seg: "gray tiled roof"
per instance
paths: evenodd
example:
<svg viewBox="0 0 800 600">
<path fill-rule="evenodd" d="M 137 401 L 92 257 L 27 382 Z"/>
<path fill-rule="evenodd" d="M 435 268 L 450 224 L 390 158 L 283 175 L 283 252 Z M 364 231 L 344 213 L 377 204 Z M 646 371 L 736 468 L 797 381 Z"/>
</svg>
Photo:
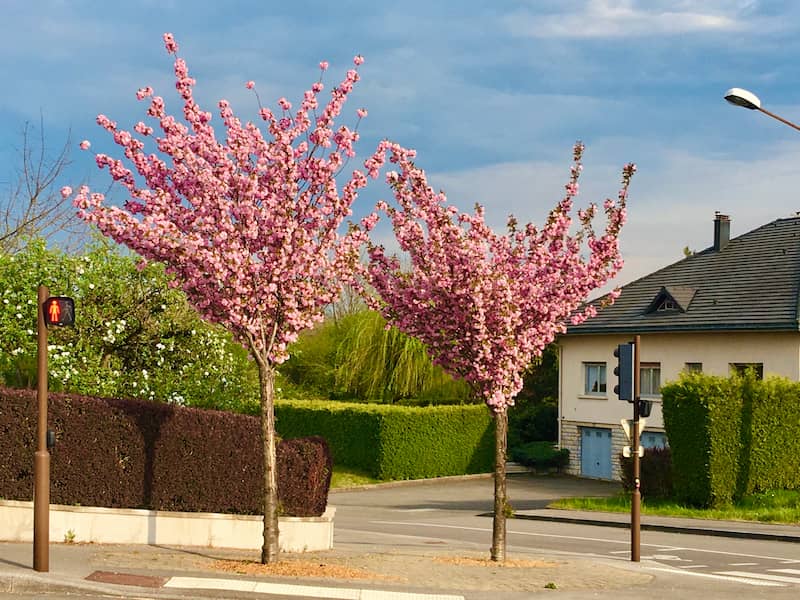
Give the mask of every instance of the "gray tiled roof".
<svg viewBox="0 0 800 600">
<path fill-rule="evenodd" d="M 731 240 L 720 252 L 711 247 L 622 287 L 620 296 L 614 304 L 598 311 L 598 315 L 579 325 L 568 327 L 568 334 L 628 332 L 639 333 L 658 331 L 751 330 L 798 331 L 798 296 L 800 292 L 800 216 L 774 221 Z M 673 297 L 681 309 L 667 312 L 652 311 L 657 296 L 665 293 Z"/>
</svg>

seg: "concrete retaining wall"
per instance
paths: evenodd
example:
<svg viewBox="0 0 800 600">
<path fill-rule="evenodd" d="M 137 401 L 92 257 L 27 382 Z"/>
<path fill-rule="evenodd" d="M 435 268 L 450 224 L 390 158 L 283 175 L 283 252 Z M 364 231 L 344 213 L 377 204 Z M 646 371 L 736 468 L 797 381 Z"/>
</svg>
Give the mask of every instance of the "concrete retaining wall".
<svg viewBox="0 0 800 600">
<path fill-rule="evenodd" d="M 115 509 L 91 507 L 50 505 L 50 542 L 72 541 L 101 543 L 178 545 L 249 549 L 261 549 L 263 542 L 263 520 L 261 516 L 156 511 L 136 509 Z M 329 506 L 321 517 L 280 517 L 279 522 L 279 544 L 282 552 L 301 552 L 332 549 L 333 545 L 333 520 L 335 508 Z M 32 541 L 34 512 L 32 502 L 0 500 L 0 541 Z"/>
</svg>

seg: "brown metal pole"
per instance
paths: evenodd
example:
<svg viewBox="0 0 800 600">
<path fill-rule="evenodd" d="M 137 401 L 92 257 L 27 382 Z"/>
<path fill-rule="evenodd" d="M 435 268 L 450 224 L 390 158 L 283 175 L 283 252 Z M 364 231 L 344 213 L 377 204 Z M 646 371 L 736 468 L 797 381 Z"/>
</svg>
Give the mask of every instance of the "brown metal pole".
<svg viewBox="0 0 800 600">
<path fill-rule="evenodd" d="M 33 567 L 35 571 L 49 572 L 49 517 L 50 475 L 50 455 L 47 445 L 48 359 L 47 338 L 47 329 L 44 319 L 43 306 L 49 296 L 49 289 L 45 286 L 39 286 L 38 291 L 37 371 L 38 432 L 38 441 L 34 459 L 34 502 Z"/>
<path fill-rule="evenodd" d="M 640 403 L 640 335 L 635 335 L 634 340 L 634 371 L 633 375 L 634 389 L 634 408 L 632 442 L 633 477 L 634 485 L 631 502 L 631 561 L 640 562 L 640 504 L 641 500 L 640 489 L 639 431 Z"/>
<path fill-rule="evenodd" d="M 800 126 L 797 125 L 769 111 L 760 107 L 756 107 L 756 109 L 765 114 L 793 128 L 800 131 Z"/>
</svg>

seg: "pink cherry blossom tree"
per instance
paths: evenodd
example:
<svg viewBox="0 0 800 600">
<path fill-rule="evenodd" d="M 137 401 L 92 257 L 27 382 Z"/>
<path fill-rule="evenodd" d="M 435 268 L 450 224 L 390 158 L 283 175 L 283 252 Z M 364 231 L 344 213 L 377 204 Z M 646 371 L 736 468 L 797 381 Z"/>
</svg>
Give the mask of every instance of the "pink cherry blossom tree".
<svg viewBox="0 0 800 600">
<path fill-rule="evenodd" d="M 250 351 L 259 369 L 264 463 L 264 539 L 261 562 L 275 562 L 278 555 L 278 529 L 274 407 L 276 366 L 287 358 L 287 347 L 301 331 L 322 319 L 324 308 L 335 300 L 357 267 L 364 234 L 354 227 L 342 235 L 339 231 L 368 175 L 376 178 L 384 156 L 383 144 L 368 162 L 368 173 L 354 169 L 349 177 L 340 176 L 358 138 L 357 128 L 333 125 L 360 74 L 353 68 L 332 91 L 328 103 L 319 104 L 323 76 L 309 88 L 294 113 L 290 101 L 280 98 L 278 115 L 259 104 L 263 127 L 238 119 L 226 99 L 218 103 L 223 138 L 218 138 L 212 123 L 212 114 L 201 109 L 193 97 L 194 82 L 171 34 L 163 35 L 167 51 L 174 56 L 175 86 L 182 99 L 182 120 L 168 113 L 164 99 L 147 87 L 138 90 L 137 98 L 148 103 L 147 114 L 155 127 L 139 121 L 129 132 L 102 114 L 96 122 L 111 134 L 127 161 L 96 153 L 96 164 L 125 189 L 128 199 L 122 208 L 106 203 L 103 195 L 82 186 L 73 201 L 81 217 L 146 260 L 161 262 L 203 317 L 226 326 Z M 247 81 L 244 87 L 254 91 L 255 82 Z M 356 67 L 364 61 L 359 55 L 353 60 Z M 357 110 L 358 122 L 367 111 Z"/>
<path fill-rule="evenodd" d="M 446 196 L 429 187 L 424 171 L 413 164 L 414 153 L 394 144 L 388 147 L 399 170 L 386 174 L 398 206 L 378 203 L 378 211 L 389 215 L 400 249 L 409 256 L 409 264 L 387 254 L 382 246 L 370 244 L 366 282 L 376 291 L 379 298 L 372 301 L 389 323 L 425 342 L 436 363 L 453 375 L 465 379 L 494 413 L 496 426 L 494 523 L 491 558 L 496 561 L 505 560 L 506 462 L 507 411 L 522 386 L 522 373 L 557 335 L 565 331 L 567 319 L 577 323 L 595 314 L 595 306 L 580 308 L 589 293 L 603 285 L 622 268 L 618 237 L 625 220 L 625 205 L 634 164 L 625 165 L 618 199 L 604 201 L 606 225 L 598 234 L 592 224 L 598 210 L 595 204 L 577 212 L 577 227 L 573 227 L 572 207 L 578 188 L 583 144 L 574 146 L 574 162 L 564 198 L 555 206 L 541 229 L 530 223 L 521 228 L 511 216 L 506 235 L 497 234 L 485 224 L 483 207 L 477 206 L 473 215 L 446 204 Z M 371 231 L 379 217 L 377 212 L 361 222 Z"/>
</svg>

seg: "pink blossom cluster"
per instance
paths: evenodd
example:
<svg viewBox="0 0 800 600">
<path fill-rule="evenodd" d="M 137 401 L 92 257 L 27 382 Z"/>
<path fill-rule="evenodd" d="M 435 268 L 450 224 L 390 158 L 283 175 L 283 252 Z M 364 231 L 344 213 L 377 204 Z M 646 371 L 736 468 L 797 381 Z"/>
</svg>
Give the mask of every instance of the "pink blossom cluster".
<svg viewBox="0 0 800 600">
<path fill-rule="evenodd" d="M 171 33 L 164 35 L 165 47 L 174 59 L 175 86 L 183 102 L 180 118 L 168 113 L 165 101 L 148 86 L 137 91 L 137 99 L 148 102 L 146 112 L 154 126 L 139 122 L 130 133 L 102 114 L 96 119 L 121 149 L 125 160 L 98 153 L 95 162 L 125 188 L 128 198 L 123 208 L 107 204 L 104 196 L 82 185 L 73 201 L 81 217 L 107 235 L 150 261 L 163 262 L 203 317 L 226 326 L 241 341 L 253 349 L 256 359 L 272 367 L 287 358 L 287 347 L 303 329 L 322 319 L 324 307 L 336 299 L 342 287 L 356 272 L 365 234 L 355 227 L 343 235 L 339 231 L 368 175 L 356 169 L 343 183 L 337 178 L 359 135 L 345 126 L 335 127 L 335 121 L 359 76 L 355 69 L 349 70 L 317 117 L 322 82 L 314 83 L 295 112 L 287 99 L 280 99 L 281 116 L 262 108 L 259 115 L 266 121 L 266 132 L 251 122 L 242 122 L 224 99 L 218 105 L 224 135 L 219 139 L 212 123 L 212 114 L 201 109 L 193 97 L 194 81 Z M 383 145 L 369 161 L 369 175 L 376 178 L 385 151 Z M 354 60 L 356 67 L 364 60 L 358 55 Z"/>
<path fill-rule="evenodd" d="M 436 192 L 428 185 L 424 171 L 414 165 L 412 153 L 396 145 L 385 146 L 398 170 L 386 174 L 398 206 L 380 202 L 377 209 L 390 217 L 400 249 L 409 255 L 410 263 L 406 265 L 395 256 L 388 256 L 382 246 L 370 244 L 366 281 L 379 294 L 373 303 L 393 326 L 424 341 L 435 361 L 447 371 L 466 380 L 493 411 L 500 412 L 511 406 L 522 385 L 522 373 L 557 335 L 565 331 L 567 320 L 577 323 L 592 315 L 594 307 L 578 310 L 590 292 L 604 285 L 623 266 L 617 238 L 624 223 L 627 192 L 636 165 L 625 165 L 618 199 L 605 201 L 606 228 L 596 233 L 591 223 L 598 210 L 594 204 L 578 213 L 577 227 L 573 227 L 572 208 L 578 189 L 583 144 L 574 147 L 574 162 L 564 198 L 554 207 L 541 229 L 529 223 L 522 229 L 511 216 L 507 235 L 499 235 L 485 224 L 483 207 L 477 206 L 474 214 L 463 213 L 447 204 L 445 194 Z M 379 219 L 377 212 L 361 222 L 367 232 Z"/>
</svg>

